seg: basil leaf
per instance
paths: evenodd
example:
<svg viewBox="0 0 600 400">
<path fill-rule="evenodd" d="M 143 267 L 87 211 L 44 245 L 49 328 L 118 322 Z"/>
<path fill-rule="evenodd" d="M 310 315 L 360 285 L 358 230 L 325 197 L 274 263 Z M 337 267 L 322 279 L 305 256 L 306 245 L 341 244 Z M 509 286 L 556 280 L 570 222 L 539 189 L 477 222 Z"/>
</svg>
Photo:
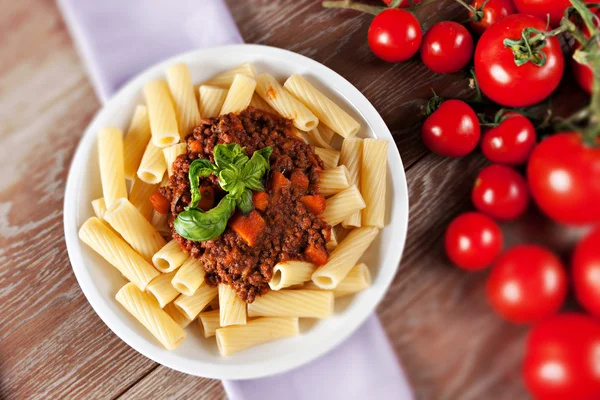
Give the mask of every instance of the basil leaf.
<svg viewBox="0 0 600 400">
<path fill-rule="evenodd" d="M 244 180 L 244 184 L 246 188 L 256 191 L 264 191 L 265 189 L 261 179 L 256 179 L 258 178 L 251 176 L 253 177 L 248 177 Z"/>
<path fill-rule="evenodd" d="M 219 203 L 216 207 L 206 212 L 204 212 L 196 208 L 191 208 L 179 214 L 174 222 L 174 228 L 178 234 L 187 239 L 195 241 L 205 241 L 214 239 L 220 236 L 226 228 L 228 220 L 235 209 L 236 201 L 226 196 Z"/>
<path fill-rule="evenodd" d="M 195 159 L 191 164 L 189 169 L 190 191 L 192 196 L 190 205 L 186 209 L 192 208 L 196 207 L 201 198 L 201 194 L 199 190 L 199 177 L 207 177 L 211 175 L 214 171 L 214 166 L 209 160 L 205 159 Z"/>
<path fill-rule="evenodd" d="M 238 168 L 245 163 L 248 157 L 245 153 L 244 149 L 236 143 L 229 144 L 222 144 L 216 145 L 213 152 L 216 165 L 219 169 L 223 169 L 231 167 L 233 165 L 238 166 Z"/>
<path fill-rule="evenodd" d="M 248 185 L 249 182 L 255 186 L 257 186 L 256 182 L 260 182 L 260 180 L 270 168 L 269 158 L 272 151 L 272 147 L 265 147 L 265 148 L 255 151 L 250 160 L 244 167 L 242 171 L 241 178 L 247 186 L 254 190 L 262 191 L 263 189 L 255 188 Z"/>
<path fill-rule="evenodd" d="M 273 151 L 273 149 L 269 146 L 265 147 L 265 148 L 255 151 L 253 155 L 259 155 L 265 160 L 266 166 L 266 170 L 270 170 L 270 157 Z"/>
<path fill-rule="evenodd" d="M 238 168 L 234 166 L 229 166 L 231 167 L 221 170 L 218 175 L 219 177 L 219 184 L 225 191 L 230 192 L 232 191 L 234 187 L 240 183 L 240 173 Z"/>
<path fill-rule="evenodd" d="M 254 208 L 254 206 L 252 198 L 252 191 L 248 189 L 245 189 L 242 194 L 237 200 L 237 206 L 241 213 L 245 215 L 249 214 Z"/>
</svg>

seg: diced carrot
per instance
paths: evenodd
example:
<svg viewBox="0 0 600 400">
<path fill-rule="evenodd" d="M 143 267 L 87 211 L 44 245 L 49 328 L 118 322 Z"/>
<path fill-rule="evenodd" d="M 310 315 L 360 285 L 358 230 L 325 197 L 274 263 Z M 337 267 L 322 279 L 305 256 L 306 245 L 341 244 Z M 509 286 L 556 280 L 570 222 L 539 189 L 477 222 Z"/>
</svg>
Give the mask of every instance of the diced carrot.
<svg viewBox="0 0 600 400">
<path fill-rule="evenodd" d="M 317 215 L 322 213 L 326 207 L 326 201 L 324 197 L 320 195 L 312 195 L 308 196 L 301 196 L 300 199 L 307 209 Z"/>
<path fill-rule="evenodd" d="M 309 244 L 305 250 L 304 253 L 311 262 L 317 266 L 324 265 L 328 259 L 328 255 L 326 249 L 321 247 L 318 247 L 313 244 Z"/>
<path fill-rule="evenodd" d="M 278 172 L 274 172 L 271 179 L 272 189 L 275 192 L 279 191 L 284 188 L 290 187 L 291 183 L 290 182 L 282 173 Z"/>
<path fill-rule="evenodd" d="M 292 187 L 296 188 L 300 190 L 305 191 L 308 189 L 309 184 L 309 180 L 307 176 L 301 170 L 297 169 L 295 169 L 291 174 L 290 179 Z"/>
<path fill-rule="evenodd" d="M 255 246 L 257 243 L 259 238 L 264 231 L 266 226 L 265 222 L 261 215 L 256 211 L 252 211 L 248 216 L 245 216 L 238 214 L 229 220 L 230 227 L 250 246 Z"/>
<path fill-rule="evenodd" d="M 150 196 L 150 201 L 153 207 L 158 213 L 162 214 L 166 214 L 169 212 L 170 206 L 169 202 L 160 192 L 156 192 Z"/>
<path fill-rule="evenodd" d="M 259 210 L 263 211 L 267 208 L 269 199 L 268 200 L 268 196 L 266 192 L 253 192 L 253 199 L 254 207 Z"/>
<path fill-rule="evenodd" d="M 210 186 L 203 186 L 199 188 L 199 190 L 202 196 L 198 204 L 198 208 L 202 209 L 204 211 L 208 211 L 214 207 L 214 187 Z"/>
</svg>

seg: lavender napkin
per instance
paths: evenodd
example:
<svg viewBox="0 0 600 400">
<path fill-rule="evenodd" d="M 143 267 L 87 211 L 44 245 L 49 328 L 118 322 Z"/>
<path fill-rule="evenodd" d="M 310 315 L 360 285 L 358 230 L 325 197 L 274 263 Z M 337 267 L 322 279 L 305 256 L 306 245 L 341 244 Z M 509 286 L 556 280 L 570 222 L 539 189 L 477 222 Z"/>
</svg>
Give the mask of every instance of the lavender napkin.
<svg viewBox="0 0 600 400">
<path fill-rule="evenodd" d="M 174 55 L 194 49 L 229 44 L 242 43 L 242 38 L 223 0 L 57 0 L 100 99 L 104 102 L 129 79 L 147 67 Z M 376 316 L 371 316 L 365 324 L 348 340 L 321 358 L 295 370 L 272 377 L 250 380 L 222 381 L 230 400 L 268 400 L 272 399 L 303 400 L 350 399 L 409 400 L 413 398 L 412 393 L 391 346 Z"/>
</svg>

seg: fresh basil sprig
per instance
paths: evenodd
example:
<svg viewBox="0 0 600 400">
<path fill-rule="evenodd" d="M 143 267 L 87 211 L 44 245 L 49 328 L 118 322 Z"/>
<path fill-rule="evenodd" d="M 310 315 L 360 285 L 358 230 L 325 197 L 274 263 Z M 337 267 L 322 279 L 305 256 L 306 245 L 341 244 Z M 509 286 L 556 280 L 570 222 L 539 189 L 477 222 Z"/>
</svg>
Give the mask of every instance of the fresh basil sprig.
<svg viewBox="0 0 600 400">
<path fill-rule="evenodd" d="M 235 143 L 224 145 L 216 145 L 213 153 L 215 164 L 206 159 L 197 159 L 192 162 L 189 169 L 189 174 L 191 197 L 191 203 L 185 210 L 178 215 L 174 222 L 174 227 L 178 234 L 187 239 L 197 241 L 211 240 L 221 235 L 226 228 L 227 222 L 237 207 L 244 214 L 250 213 L 254 207 L 252 200 L 252 191 L 264 191 L 263 178 L 270 168 L 269 158 L 272 153 L 272 148 L 268 147 L 255 151 L 250 159 L 246 154 L 244 148 Z M 199 178 L 209 176 L 214 173 L 219 179 L 219 186 L 228 193 L 219 203 L 216 207 L 206 212 L 196 208 L 202 196 L 199 190 Z"/>
</svg>

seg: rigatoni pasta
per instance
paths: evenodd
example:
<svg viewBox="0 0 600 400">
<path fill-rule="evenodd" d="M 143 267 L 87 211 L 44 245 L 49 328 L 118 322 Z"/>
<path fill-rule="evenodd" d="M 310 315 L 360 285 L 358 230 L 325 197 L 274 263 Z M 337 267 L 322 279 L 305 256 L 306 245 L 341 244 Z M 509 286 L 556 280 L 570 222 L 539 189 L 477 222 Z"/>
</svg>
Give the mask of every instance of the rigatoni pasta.
<svg viewBox="0 0 600 400">
<path fill-rule="evenodd" d="M 275 264 L 273 271 L 273 275 L 269 283 L 270 288 L 273 290 L 280 290 L 287 287 L 303 283 L 310 280 L 311 276 L 315 269 L 315 265 L 311 263 L 302 261 L 286 261 Z"/>
<path fill-rule="evenodd" d="M 162 309 L 174 320 L 175 324 L 176 322 L 183 330 L 193 321 L 187 318 L 185 314 L 177 308 L 173 302 L 172 302 L 168 304 Z"/>
<path fill-rule="evenodd" d="M 129 200 L 139 211 L 147 220 L 151 221 L 152 217 L 153 207 L 150 201 L 150 196 L 155 193 L 156 193 L 158 188 L 157 185 L 149 184 L 138 178 L 133 181 L 130 192 L 129 196 Z"/>
<path fill-rule="evenodd" d="M 335 288 L 331 290 L 336 298 L 345 296 L 357 293 L 371 286 L 371 275 L 368 267 L 363 262 L 353 267 L 342 281 Z M 311 281 L 306 283 L 301 289 L 310 290 L 319 290 L 319 287 Z"/>
<path fill-rule="evenodd" d="M 147 105 L 151 130 L 151 141 L 155 147 L 162 148 L 178 143 L 180 139 L 180 136 L 177 124 L 177 119 L 170 91 L 166 82 L 162 80 L 155 80 L 146 84 L 144 88 L 144 93 Z"/>
<path fill-rule="evenodd" d="M 153 209 L 152 212 L 152 216 L 150 221 L 152 226 L 162 235 L 160 236 L 166 237 L 170 235 L 171 233 L 170 229 L 168 225 L 168 214 L 162 214 L 157 211 Z"/>
<path fill-rule="evenodd" d="M 167 166 L 164 155 L 161 148 L 156 147 L 151 140 L 147 146 L 139 166 L 137 173 L 138 178 L 149 184 L 157 184 L 161 182 L 164 174 L 167 169 Z"/>
<path fill-rule="evenodd" d="M 104 218 L 132 247 L 136 251 L 145 259 L 149 262 L 153 261 L 151 257 L 167 243 L 160 234 L 140 212 L 125 198 L 121 198 L 114 202 L 105 213 Z"/>
<path fill-rule="evenodd" d="M 135 110 L 133 117 L 126 135 L 124 139 L 124 173 L 126 178 L 130 180 L 135 180 L 141 160 L 151 136 L 150 123 L 147 108 L 142 105 L 138 105 Z"/>
<path fill-rule="evenodd" d="M 232 287 L 226 284 L 218 284 L 218 293 L 220 312 L 220 326 L 225 327 L 225 326 L 234 325 L 246 324 L 246 303 L 239 298 Z"/>
<path fill-rule="evenodd" d="M 348 170 L 345 165 L 336 166 L 338 167 L 323 170 L 319 175 L 319 190 L 320 194 L 326 197 L 336 194 L 350 186 L 350 179 Z"/>
<path fill-rule="evenodd" d="M 312 111 L 320 121 L 345 138 L 351 137 L 356 135 L 360 129 L 360 124 L 346 112 L 334 102 L 318 90 L 303 77 L 299 75 L 294 74 L 285 81 L 284 87 L 289 91 Z"/>
<path fill-rule="evenodd" d="M 198 315 L 198 320 L 202 333 L 205 338 L 215 336 L 217 328 L 220 328 L 220 311 L 218 309 L 210 311 L 202 312 Z"/>
<path fill-rule="evenodd" d="M 320 157 L 323 162 L 326 169 L 329 169 L 337 167 L 339 162 L 340 156 L 340 152 L 336 150 L 316 147 L 314 152 Z"/>
<path fill-rule="evenodd" d="M 148 294 L 142 291 L 132 283 L 128 283 L 120 289 L 116 296 L 116 300 L 147 329 L 166 349 L 171 350 L 176 348 L 182 343 L 186 336 L 185 331 L 163 310 L 158 305 Z"/>
<path fill-rule="evenodd" d="M 271 75 L 263 73 L 256 76 L 256 92 L 274 109 L 281 115 L 285 117 L 293 120 L 294 126 L 304 131 L 308 131 L 317 127 L 319 121 L 315 115 L 305 106 L 284 89 Z"/>
<path fill-rule="evenodd" d="M 103 196 L 106 206 L 108 207 L 119 198 L 127 197 L 127 193 L 124 172 L 123 138 L 123 134 L 121 130 L 117 128 L 105 128 L 100 130 L 98 137 L 98 147 L 100 174 L 102 186 Z"/>
<path fill-rule="evenodd" d="M 379 139 L 365 139 L 363 143 L 361 179 L 362 185 L 362 189 L 366 205 L 366 207 L 362 214 L 362 224 L 365 226 L 374 226 L 383 229 L 385 214 L 386 186 L 386 175 L 387 157 L 382 155 L 387 155 L 387 141 Z"/>
<path fill-rule="evenodd" d="M 152 260 L 155 267 L 161 272 L 165 273 L 173 271 L 180 267 L 189 256 L 181 250 L 176 240 L 173 239 L 165 245 L 153 255 Z"/>
<path fill-rule="evenodd" d="M 170 303 L 181 294 L 179 292 L 171 283 L 172 280 L 175 275 L 175 271 L 168 273 L 162 273 L 158 276 L 153 279 L 146 287 L 146 291 L 153 295 L 153 296 L 157 301 L 160 307 L 163 308 Z"/>
<path fill-rule="evenodd" d="M 104 198 L 99 198 L 92 201 L 92 207 L 94 211 L 94 213 L 99 220 L 103 220 L 104 219 L 104 215 L 107 209 L 105 203 Z"/>
<path fill-rule="evenodd" d="M 229 88 L 232 84 L 236 75 L 241 75 L 253 78 L 255 77 L 254 67 L 249 63 L 245 63 L 241 65 L 232 69 L 219 74 L 208 80 L 202 83 L 204 85 L 208 85 L 220 87 L 225 88 Z"/>
<path fill-rule="evenodd" d="M 279 339 L 299 335 L 299 329 L 298 318 L 259 318 L 248 322 L 246 325 L 234 325 L 217 329 L 216 332 L 217 345 L 222 356 L 227 356 L 256 345 Z"/>
<path fill-rule="evenodd" d="M 192 132 L 193 128 L 200 123 L 200 116 L 198 104 L 196 99 L 194 87 L 192 83 L 190 72 L 186 64 L 176 64 L 167 68 L 166 75 L 168 84 L 174 103 L 177 119 L 177 124 L 180 135 L 180 140 L 184 140 L 185 136 Z"/>
<path fill-rule="evenodd" d="M 150 281 L 160 274 L 160 273 L 141 256 L 137 253 L 121 238 L 104 223 L 95 217 L 91 217 L 82 225 L 79 231 L 79 238 L 116 268 L 130 281 L 137 285 L 141 290 L 145 290 Z"/>
<path fill-rule="evenodd" d="M 316 270 L 312 276 L 312 281 L 319 287 L 323 289 L 334 289 L 341 282 L 374 240 L 379 231 L 376 227 L 363 227 L 351 231 L 341 243 L 332 252 L 326 264 Z"/>
<path fill-rule="evenodd" d="M 202 118 L 213 118 L 219 116 L 220 111 L 227 96 L 228 91 L 229 90 L 213 86 L 201 85 L 199 88 L 199 92 L 200 114 Z"/>
<path fill-rule="evenodd" d="M 186 147 L 187 147 L 186 143 L 179 143 L 172 146 L 167 147 L 163 149 L 163 153 L 165 161 L 167 168 L 167 175 L 169 178 L 172 174 L 172 167 L 173 163 L 178 156 L 186 153 Z"/>
<path fill-rule="evenodd" d="M 206 285 L 201 285 L 192 296 L 180 295 L 174 302 L 175 306 L 190 320 L 194 320 L 197 316 L 218 294 L 218 288 Z"/>
<path fill-rule="evenodd" d="M 250 103 L 250 106 L 252 106 L 258 109 L 272 113 L 277 113 L 265 100 L 256 93 L 254 93 Z"/>
<path fill-rule="evenodd" d="M 231 113 L 238 113 L 248 107 L 252 98 L 256 85 L 256 81 L 252 78 L 242 75 L 236 75 L 228 92 L 220 112 L 220 115 Z"/>
<path fill-rule="evenodd" d="M 200 260 L 190 257 L 182 265 L 177 271 L 171 283 L 173 287 L 183 294 L 189 296 L 193 295 L 199 287 L 203 284 L 205 275 L 205 270 Z"/>
<path fill-rule="evenodd" d="M 264 316 L 269 317 L 295 317 L 318 318 L 327 318 L 333 313 L 334 303 L 334 296 L 332 292 L 321 290 L 281 290 L 279 291 L 272 291 L 255 299 L 256 300 L 248 305 L 248 317 Z"/>
<path fill-rule="evenodd" d="M 348 188 L 327 199 L 325 211 L 319 216 L 332 226 L 334 226 L 342 222 L 344 218 L 345 218 L 366 207 L 366 205 L 362 197 L 360 192 L 356 186 L 354 184 Z"/>
<path fill-rule="evenodd" d="M 358 187 L 361 188 L 360 183 L 360 176 L 362 161 L 362 151 L 363 139 L 357 138 L 348 138 L 343 141 L 340 154 L 340 163 L 346 166 L 348 171 L 349 183 Z M 357 212 L 345 218 L 342 222 L 342 226 L 346 228 L 355 227 L 361 227 L 361 211 L 357 211 Z"/>
</svg>

